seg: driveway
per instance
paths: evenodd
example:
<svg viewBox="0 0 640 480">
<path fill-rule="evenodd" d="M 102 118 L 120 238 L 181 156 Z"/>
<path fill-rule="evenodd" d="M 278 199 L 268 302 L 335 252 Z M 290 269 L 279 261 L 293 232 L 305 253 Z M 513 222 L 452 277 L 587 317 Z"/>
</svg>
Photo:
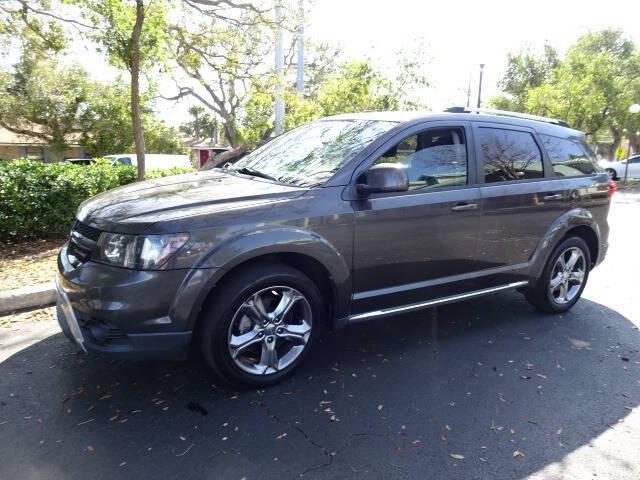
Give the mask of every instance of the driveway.
<svg viewBox="0 0 640 480">
<path fill-rule="evenodd" d="M 561 479 L 609 478 L 619 480 L 640 478 L 640 288 L 640 257 L 637 247 L 640 194 L 618 192 L 611 216 L 612 232 L 610 258 L 593 273 L 584 297 L 569 314 L 546 316 L 534 312 L 519 293 L 508 293 L 396 318 L 354 326 L 328 336 L 295 377 L 282 385 L 262 391 L 229 391 L 215 384 L 203 369 L 187 363 L 129 363 L 77 355 L 52 322 L 24 325 L 17 333 L 0 328 L 0 479 L 85 479 L 154 478 L 207 479 L 383 479 Z"/>
</svg>

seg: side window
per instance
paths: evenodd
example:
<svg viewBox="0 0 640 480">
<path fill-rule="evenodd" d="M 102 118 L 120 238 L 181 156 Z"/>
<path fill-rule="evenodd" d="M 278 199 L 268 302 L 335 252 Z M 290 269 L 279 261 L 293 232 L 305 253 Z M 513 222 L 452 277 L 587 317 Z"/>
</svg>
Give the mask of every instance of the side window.
<svg viewBox="0 0 640 480">
<path fill-rule="evenodd" d="M 630 157 L 628 161 L 629 164 L 639 164 L 640 162 L 640 156 L 635 156 L 637 157 Z"/>
<path fill-rule="evenodd" d="M 571 176 L 588 175 L 598 172 L 597 167 L 589 156 L 579 144 L 571 140 L 559 138 L 547 135 L 540 135 L 544 146 L 551 160 L 554 173 L 560 176 Z"/>
<path fill-rule="evenodd" d="M 543 166 L 541 153 L 532 135 L 527 132 L 481 127 L 479 131 L 479 142 L 484 163 L 484 169 L 485 183 L 489 183 L 540 178 L 544 176 Z"/>
<path fill-rule="evenodd" d="M 398 163 L 404 166 L 407 172 L 410 190 L 425 190 L 446 187 L 467 185 L 467 152 L 463 128 L 440 128 L 426 130 L 406 138 L 390 149 L 374 163 Z"/>
<path fill-rule="evenodd" d="M 123 165 L 132 165 L 131 158 L 127 157 L 120 157 L 119 159 L 118 157 L 118 162 L 122 164 Z"/>
</svg>

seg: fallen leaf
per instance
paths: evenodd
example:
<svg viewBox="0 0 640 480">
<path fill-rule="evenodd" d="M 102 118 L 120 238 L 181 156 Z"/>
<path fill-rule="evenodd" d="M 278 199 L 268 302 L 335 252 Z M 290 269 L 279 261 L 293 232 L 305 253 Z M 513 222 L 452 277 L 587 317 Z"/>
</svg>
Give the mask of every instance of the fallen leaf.
<svg viewBox="0 0 640 480">
<path fill-rule="evenodd" d="M 521 452 L 517 450 L 513 452 L 513 457 L 516 458 L 524 458 L 524 454 Z"/>
<path fill-rule="evenodd" d="M 569 338 L 569 340 L 573 347 L 577 349 L 586 348 L 591 346 L 590 342 L 584 341 L 582 340 Z"/>
<path fill-rule="evenodd" d="M 460 460 L 465 459 L 465 457 L 463 455 L 454 453 L 453 454 L 449 454 L 449 456 L 455 459 Z"/>
<path fill-rule="evenodd" d="M 377 406 L 377 408 L 380 412 L 383 408 L 383 405 L 381 404 Z"/>
</svg>

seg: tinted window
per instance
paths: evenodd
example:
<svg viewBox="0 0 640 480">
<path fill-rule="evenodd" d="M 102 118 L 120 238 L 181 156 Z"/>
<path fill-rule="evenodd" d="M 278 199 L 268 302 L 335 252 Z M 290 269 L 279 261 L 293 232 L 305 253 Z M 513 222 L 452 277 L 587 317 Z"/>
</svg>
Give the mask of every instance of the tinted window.
<svg viewBox="0 0 640 480">
<path fill-rule="evenodd" d="M 580 145 L 569 139 L 564 139 L 546 135 L 541 135 L 541 139 L 553 166 L 554 173 L 561 176 L 568 176 L 589 175 L 597 172 L 597 168 L 587 154 Z"/>
<path fill-rule="evenodd" d="M 630 164 L 640 163 L 640 156 L 636 156 L 634 157 L 630 157 L 628 161 L 629 165 Z"/>
<path fill-rule="evenodd" d="M 488 183 L 539 178 L 544 177 L 541 153 L 532 135 L 527 132 L 489 128 L 479 128 L 479 141 L 484 164 L 485 182 Z"/>
<path fill-rule="evenodd" d="M 127 157 L 120 157 L 119 159 L 118 157 L 118 162 L 122 164 L 123 165 L 132 165 L 132 163 L 131 158 Z"/>
<path fill-rule="evenodd" d="M 445 129 L 431 129 L 406 138 L 386 152 L 376 163 L 399 163 L 405 167 L 409 180 L 410 190 L 420 190 L 463 185 L 467 184 L 467 155 L 463 129 L 447 128 Z"/>
</svg>

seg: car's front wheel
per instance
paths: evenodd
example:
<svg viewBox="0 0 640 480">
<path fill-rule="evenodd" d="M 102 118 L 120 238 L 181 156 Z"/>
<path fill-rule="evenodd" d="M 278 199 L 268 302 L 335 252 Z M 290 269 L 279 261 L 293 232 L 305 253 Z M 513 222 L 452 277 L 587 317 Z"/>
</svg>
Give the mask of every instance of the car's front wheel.
<svg viewBox="0 0 640 480">
<path fill-rule="evenodd" d="M 261 263 L 246 266 L 230 274 L 203 310 L 203 326 L 200 331 L 202 352 L 209 366 L 223 379 L 232 384 L 254 387 L 263 387 L 277 383 L 292 373 L 307 355 L 319 332 L 323 314 L 321 296 L 315 284 L 301 272 L 286 265 L 275 263 Z"/>
<path fill-rule="evenodd" d="M 579 299 L 587 283 L 591 264 L 590 251 L 586 243 L 582 238 L 573 236 L 565 239 L 558 244 L 549 258 L 542 275 L 534 287 L 525 292 L 525 296 L 530 303 L 539 310 L 549 313 L 561 313 L 570 309 Z"/>
<path fill-rule="evenodd" d="M 617 180 L 618 178 L 618 176 L 616 170 L 612 168 L 607 168 L 606 171 L 608 175 L 611 180 Z"/>
</svg>

